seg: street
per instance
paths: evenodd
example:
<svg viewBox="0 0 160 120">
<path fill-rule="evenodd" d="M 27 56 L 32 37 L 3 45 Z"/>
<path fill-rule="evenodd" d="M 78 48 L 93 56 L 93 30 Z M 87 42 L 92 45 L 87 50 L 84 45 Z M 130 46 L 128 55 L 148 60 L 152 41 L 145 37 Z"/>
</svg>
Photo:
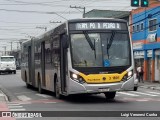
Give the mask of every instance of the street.
<svg viewBox="0 0 160 120">
<path fill-rule="evenodd" d="M 54 97 L 54 93 L 46 91 L 45 94 L 39 94 L 35 88 L 33 88 L 27 89 L 24 82 L 21 80 L 20 73 L 20 69 L 19 71 L 18 69 L 17 74 L 4 74 L 0 75 L 0 84 L 2 87 L 3 92 L 8 96 L 10 101 L 6 103 L 9 110 L 10 111 L 159 111 L 160 106 L 159 101 L 160 103 L 160 92 L 155 90 L 147 89 L 143 88 L 139 88 L 138 91 L 118 92 L 116 96 L 115 100 L 110 101 L 106 101 L 105 97 L 103 94 L 93 95 L 85 96 L 87 95 L 77 95 L 66 97 L 65 97 L 61 100 L 59 100 Z M 124 118 L 113 118 L 116 120 L 122 119 Z M 76 119 L 82 119 L 82 117 L 78 118 Z M 92 118 L 87 117 L 87 119 L 91 119 Z M 68 117 L 64 119 L 69 119 Z M 151 119 L 150 117 L 147 119 Z M 96 117 L 94 118 L 93 119 L 96 119 Z M 63 118 L 63 113 L 62 116 Z M 59 119 L 61 118 L 56 118 Z M 111 120 L 113 119 L 112 117 Z M 155 117 L 154 120 L 156 119 Z"/>
</svg>

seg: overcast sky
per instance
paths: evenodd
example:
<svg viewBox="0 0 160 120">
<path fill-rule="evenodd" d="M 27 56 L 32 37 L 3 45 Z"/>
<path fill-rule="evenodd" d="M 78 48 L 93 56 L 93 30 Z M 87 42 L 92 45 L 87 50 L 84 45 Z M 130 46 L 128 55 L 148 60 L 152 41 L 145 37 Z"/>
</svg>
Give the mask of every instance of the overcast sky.
<svg viewBox="0 0 160 120">
<path fill-rule="evenodd" d="M 93 9 L 108 10 L 116 10 L 129 11 L 133 8 L 130 7 L 130 0 L 0 0 L 0 51 L 4 50 L 3 46 L 7 46 L 7 50 L 11 49 L 10 41 L 14 41 L 13 45 L 13 49 L 17 49 L 17 45 L 16 41 L 18 41 L 21 39 L 29 39 L 29 36 L 37 36 L 45 32 L 45 29 L 35 28 L 38 27 L 47 27 L 47 31 L 55 27 L 59 23 L 50 23 L 50 21 L 58 22 L 61 21 L 63 22 L 67 19 L 78 18 L 82 18 L 83 10 L 81 9 L 70 8 L 70 4 L 72 6 L 78 6 L 85 7 L 87 12 Z"/>
</svg>

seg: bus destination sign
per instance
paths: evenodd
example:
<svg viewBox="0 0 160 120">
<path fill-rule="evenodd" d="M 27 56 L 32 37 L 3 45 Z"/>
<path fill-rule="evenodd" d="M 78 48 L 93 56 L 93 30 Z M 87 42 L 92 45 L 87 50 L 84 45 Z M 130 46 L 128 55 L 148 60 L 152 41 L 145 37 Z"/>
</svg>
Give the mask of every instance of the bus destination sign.
<svg viewBox="0 0 160 120">
<path fill-rule="evenodd" d="M 117 23 L 103 22 L 95 22 L 93 23 L 76 23 L 75 25 L 75 29 L 78 30 L 84 30 L 99 29 L 113 29 L 120 30 L 121 28 L 121 23 Z"/>
</svg>

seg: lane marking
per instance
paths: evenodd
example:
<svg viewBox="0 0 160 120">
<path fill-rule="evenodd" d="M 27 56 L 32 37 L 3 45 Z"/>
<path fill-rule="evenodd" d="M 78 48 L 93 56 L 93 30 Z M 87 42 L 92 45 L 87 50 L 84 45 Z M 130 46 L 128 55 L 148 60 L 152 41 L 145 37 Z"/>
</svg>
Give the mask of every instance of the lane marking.
<svg viewBox="0 0 160 120">
<path fill-rule="evenodd" d="M 150 101 L 145 99 L 140 100 L 141 99 L 135 101 L 141 102 L 146 101 Z"/>
<path fill-rule="evenodd" d="M 31 104 L 31 102 L 30 102 L 24 102 L 19 104 L 22 104 L 20 105 Z"/>
<path fill-rule="evenodd" d="M 10 109 L 10 111 L 25 111 L 27 109 Z"/>
<path fill-rule="evenodd" d="M 54 99 L 38 99 L 38 100 L 24 101 L 17 101 L 19 102 L 15 101 L 17 102 L 13 101 L 15 102 L 10 102 L 10 105 L 14 104 L 17 105 L 29 104 L 38 103 L 43 103 L 41 104 L 46 103 L 56 103 L 63 102 L 65 101 Z"/>
<path fill-rule="evenodd" d="M 123 92 L 118 92 L 118 93 L 131 96 L 140 96 L 135 94 Z"/>
<path fill-rule="evenodd" d="M 58 103 L 56 102 L 43 102 L 46 103 Z"/>
<path fill-rule="evenodd" d="M 6 96 L 4 94 L 0 93 L 0 96 Z"/>
<path fill-rule="evenodd" d="M 10 106 L 12 105 L 13 106 L 21 105 L 18 103 L 12 103 L 14 104 L 10 103 L 6 105 Z"/>
<path fill-rule="evenodd" d="M 52 96 L 41 94 L 35 94 L 38 96 L 46 98 L 52 97 Z"/>
<path fill-rule="evenodd" d="M 26 94 L 35 93 L 33 92 L 18 92 L 13 94 L 18 94 L 16 95 L 21 94 Z"/>
<path fill-rule="evenodd" d="M 134 101 L 135 103 L 135 101 L 139 102 L 144 101 L 152 101 L 154 99 L 148 98 L 123 98 L 123 100 L 130 101 Z"/>
<path fill-rule="evenodd" d="M 16 97 L 22 101 L 28 101 L 32 99 L 24 95 L 21 95 Z"/>
<path fill-rule="evenodd" d="M 24 106 L 8 106 L 8 108 L 22 108 Z"/>
<path fill-rule="evenodd" d="M 27 104 L 31 104 L 31 102 L 27 101 L 19 101 L 17 102 L 11 102 L 7 104 L 10 105 L 20 105 Z"/>
<path fill-rule="evenodd" d="M 160 93 L 154 92 L 152 92 L 148 91 L 148 93 L 160 95 Z"/>
<path fill-rule="evenodd" d="M 159 95 L 154 95 L 146 93 L 134 91 L 130 91 L 130 92 L 139 94 L 151 96 L 157 96 Z"/>
<path fill-rule="evenodd" d="M 50 100 L 48 99 L 37 99 L 40 100 Z"/>
</svg>

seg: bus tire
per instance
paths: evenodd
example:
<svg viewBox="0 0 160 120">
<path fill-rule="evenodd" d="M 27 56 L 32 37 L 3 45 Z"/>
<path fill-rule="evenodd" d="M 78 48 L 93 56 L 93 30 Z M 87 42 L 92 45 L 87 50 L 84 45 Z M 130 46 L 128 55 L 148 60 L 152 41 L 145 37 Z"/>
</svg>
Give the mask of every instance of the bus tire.
<svg viewBox="0 0 160 120">
<path fill-rule="evenodd" d="M 107 100 L 111 100 L 115 98 L 116 92 L 108 92 L 104 93 Z"/>
<path fill-rule="evenodd" d="M 16 70 L 15 69 L 14 74 L 16 74 Z"/>
<path fill-rule="evenodd" d="M 56 78 L 54 86 L 55 97 L 58 99 L 61 99 L 62 97 L 59 90 L 58 80 Z"/>
<path fill-rule="evenodd" d="M 137 91 L 138 89 L 138 87 L 134 87 L 134 91 Z"/>
<path fill-rule="evenodd" d="M 29 88 L 30 88 L 30 86 L 27 82 L 27 76 L 25 71 L 25 77 L 26 87 Z"/>
<path fill-rule="evenodd" d="M 38 91 L 41 95 L 43 92 L 43 90 L 41 85 L 41 81 L 39 79 L 38 81 Z"/>
<path fill-rule="evenodd" d="M 30 86 L 27 82 L 26 84 L 26 87 L 29 88 L 30 88 Z"/>
</svg>

